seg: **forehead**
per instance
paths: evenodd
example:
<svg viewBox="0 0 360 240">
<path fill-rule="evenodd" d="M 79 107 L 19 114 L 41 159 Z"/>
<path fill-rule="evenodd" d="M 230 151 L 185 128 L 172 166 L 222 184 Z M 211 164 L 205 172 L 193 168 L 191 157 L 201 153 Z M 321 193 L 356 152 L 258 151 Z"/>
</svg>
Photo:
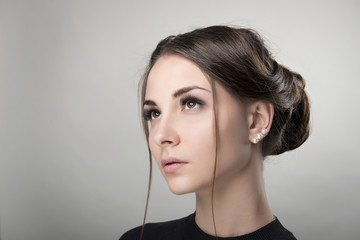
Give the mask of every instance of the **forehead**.
<svg viewBox="0 0 360 240">
<path fill-rule="evenodd" d="M 160 57 L 154 65 L 149 74 L 147 82 L 146 91 L 146 97 L 156 96 L 161 93 L 162 94 L 168 92 L 171 94 L 178 89 L 186 87 L 195 85 L 200 87 L 205 88 L 210 90 L 211 86 L 207 76 L 204 73 L 196 64 L 181 55 L 172 55 L 167 55 Z"/>
</svg>

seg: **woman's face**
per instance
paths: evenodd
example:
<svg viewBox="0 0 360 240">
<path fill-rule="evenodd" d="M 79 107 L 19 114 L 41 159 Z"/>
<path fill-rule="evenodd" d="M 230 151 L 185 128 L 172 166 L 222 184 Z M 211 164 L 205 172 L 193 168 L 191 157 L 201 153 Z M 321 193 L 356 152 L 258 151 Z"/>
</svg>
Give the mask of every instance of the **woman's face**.
<svg viewBox="0 0 360 240">
<path fill-rule="evenodd" d="M 213 172 L 215 160 L 215 143 L 213 101 L 213 95 L 210 82 L 198 66 L 191 61 L 179 55 L 166 55 L 157 60 L 150 72 L 147 83 L 144 105 L 144 117 L 150 122 L 149 139 L 150 149 L 160 169 L 166 180 L 171 191 L 176 194 L 205 191 L 211 190 Z M 249 161 L 251 145 L 249 141 L 248 120 L 246 105 L 242 103 L 220 85 L 215 82 L 216 96 L 216 104 L 218 124 L 218 159 L 216 183 L 225 183 L 240 174 Z"/>
</svg>

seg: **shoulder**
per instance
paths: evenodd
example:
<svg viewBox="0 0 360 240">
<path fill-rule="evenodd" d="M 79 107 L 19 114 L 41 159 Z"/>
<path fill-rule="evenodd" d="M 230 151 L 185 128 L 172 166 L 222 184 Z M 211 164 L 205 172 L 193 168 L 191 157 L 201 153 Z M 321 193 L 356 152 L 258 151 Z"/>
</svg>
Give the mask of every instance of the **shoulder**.
<svg viewBox="0 0 360 240">
<path fill-rule="evenodd" d="M 193 214 L 190 216 L 175 220 L 164 222 L 155 223 L 151 223 L 145 224 L 144 232 L 143 236 L 143 240 L 156 239 L 160 240 L 163 239 L 172 239 L 176 240 L 177 238 L 181 236 L 181 230 L 189 220 Z M 142 226 L 138 226 L 138 227 L 132 229 L 127 232 L 121 236 L 120 240 L 138 240 L 141 232 Z"/>
<path fill-rule="evenodd" d="M 249 239 L 259 239 L 278 240 L 296 240 L 296 239 L 292 233 L 283 226 L 280 222 L 278 218 L 275 219 L 275 220 L 256 231 L 252 233 L 248 234 Z"/>
</svg>

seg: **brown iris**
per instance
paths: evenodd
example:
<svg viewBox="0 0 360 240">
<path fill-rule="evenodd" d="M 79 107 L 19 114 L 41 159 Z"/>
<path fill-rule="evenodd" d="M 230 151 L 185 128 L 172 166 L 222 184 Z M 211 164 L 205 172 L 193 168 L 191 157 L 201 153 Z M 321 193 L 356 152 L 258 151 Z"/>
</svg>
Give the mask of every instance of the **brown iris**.
<svg viewBox="0 0 360 240">
<path fill-rule="evenodd" d="M 160 113 L 155 111 L 151 112 L 151 118 L 154 119 L 159 117 L 160 115 Z"/>
<path fill-rule="evenodd" d="M 196 106 L 196 102 L 192 101 L 191 99 L 190 101 L 186 102 L 186 107 L 192 109 L 190 108 L 194 108 Z"/>
</svg>

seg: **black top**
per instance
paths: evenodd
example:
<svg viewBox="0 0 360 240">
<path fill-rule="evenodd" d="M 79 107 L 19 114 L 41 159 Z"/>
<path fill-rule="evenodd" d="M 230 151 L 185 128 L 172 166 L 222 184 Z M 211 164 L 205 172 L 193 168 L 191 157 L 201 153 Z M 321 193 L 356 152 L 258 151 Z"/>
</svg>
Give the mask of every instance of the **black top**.
<svg viewBox="0 0 360 240">
<path fill-rule="evenodd" d="M 202 231 L 197 225 L 195 221 L 195 212 L 187 217 L 167 222 L 157 223 L 149 223 L 145 225 L 144 235 L 142 240 L 215 240 L 216 238 Z M 283 227 L 279 220 L 276 218 L 275 220 L 255 231 L 241 236 L 233 237 L 228 237 L 224 238 L 218 237 L 219 240 L 296 240 L 292 233 Z M 141 232 L 141 226 L 140 226 L 125 233 L 119 240 L 139 240 L 140 230 Z"/>
</svg>

